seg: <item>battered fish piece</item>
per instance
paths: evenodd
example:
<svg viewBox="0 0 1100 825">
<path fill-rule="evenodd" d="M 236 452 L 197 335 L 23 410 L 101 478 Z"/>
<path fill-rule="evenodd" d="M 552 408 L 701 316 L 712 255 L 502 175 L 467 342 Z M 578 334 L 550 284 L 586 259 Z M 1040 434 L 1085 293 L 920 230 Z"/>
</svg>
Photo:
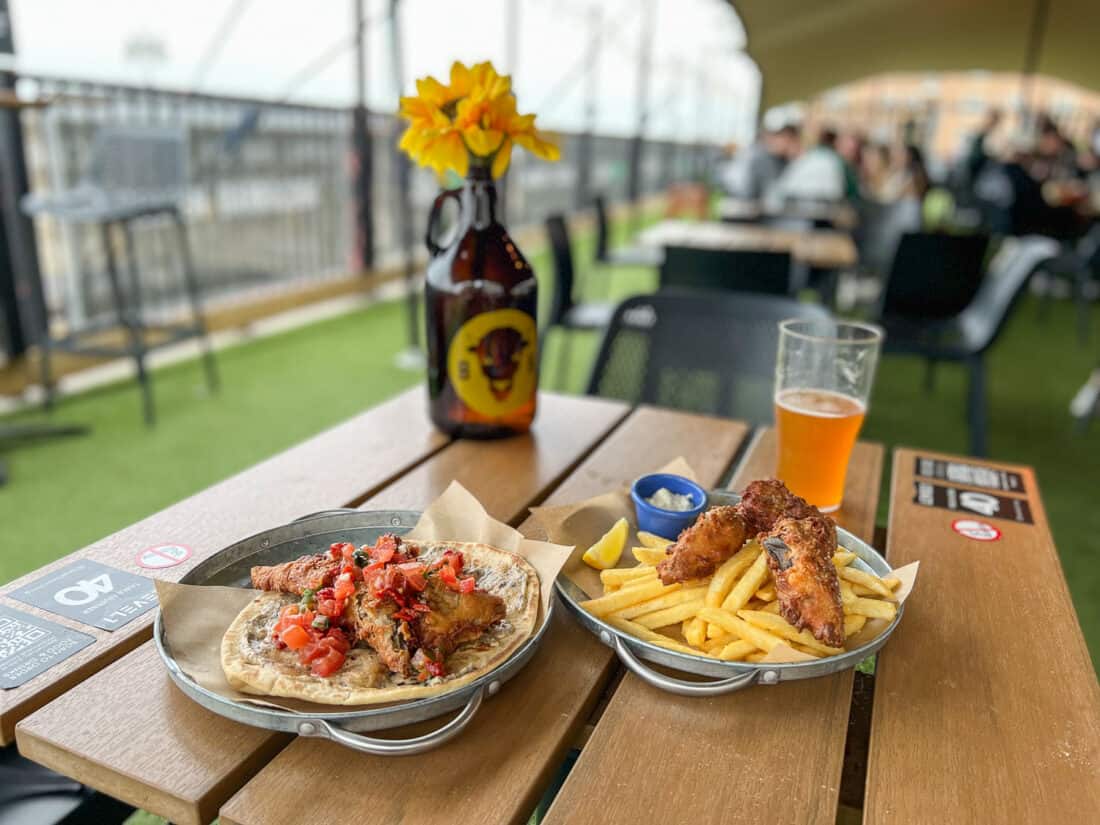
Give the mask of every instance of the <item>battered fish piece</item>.
<svg viewBox="0 0 1100 825">
<path fill-rule="evenodd" d="M 504 601 L 498 596 L 477 590 L 466 593 L 455 592 L 434 578 L 428 580 L 428 585 L 424 592 L 425 600 L 432 610 L 419 616 L 417 630 L 421 648 L 431 653 L 434 660 L 442 661 L 461 644 L 478 639 L 490 625 L 504 618 L 506 611 Z"/>
<path fill-rule="evenodd" d="M 408 621 L 395 618 L 393 614 L 399 609 L 393 601 L 377 599 L 363 589 L 359 589 L 349 601 L 346 615 L 355 631 L 356 637 L 374 649 L 382 663 L 392 672 L 406 677 L 412 675 L 411 658 L 416 645 L 416 634 Z"/>
<path fill-rule="evenodd" d="M 712 508 L 701 514 L 693 525 L 682 532 L 675 543 L 669 546 L 666 557 L 657 567 L 658 574 L 664 585 L 709 576 L 725 561 L 738 551 L 751 534 L 737 506 L 720 506 Z"/>
<path fill-rule="evenodd" d="M 781 616 L 796 628 L 808 630 L 820 642 L 838 648 L 844 647 L 845 638 L 843 610 L 837 573 L 831 559 L 837 546 L 835 523 L 821 514 L 800 518 L 781 518 L 762 542 L 767 555 L 767 561 L 774 578 Z"/>
<path fill-rule="evenodd" d="M 298 559 L 278 565 L 253 567 L 250 572 L 253 587 L 262 590 L 301 595 L 306 588 L 316 591 L 331 586 L 339 572 L 341 561 L 333 558 L 328 554 L 300 556 Z"/>
<path fill-rule="evenodd" d="M 750 535 L 769 532 L 781 518 L 801 519 L 812 516 L 821 516 L 820 511 L 790 491 L 779 479 L 756 480 L 746 487 L 739 505 L 739 510 L 750 531 Z"/>
</svg>

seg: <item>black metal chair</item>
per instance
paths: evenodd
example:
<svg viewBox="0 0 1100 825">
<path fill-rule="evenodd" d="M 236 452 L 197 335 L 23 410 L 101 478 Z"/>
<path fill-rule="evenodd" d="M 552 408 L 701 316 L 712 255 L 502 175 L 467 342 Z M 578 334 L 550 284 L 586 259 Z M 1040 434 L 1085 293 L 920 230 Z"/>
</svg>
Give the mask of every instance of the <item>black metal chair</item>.
<svg viewBox="0 0 1100 825">
<path fill-rule="evenodd" d="M 985 274 L 984 263 L 990 239 L 986 234 L 960 235 L 916 232 L 901 235 L 879 303 L 877 314 L 880 319 L 894 318 L 914 323 L 926 324 L 954 317 L 975 298 Z"/>
<path fill-rule="evenodd" d="M 661 250 L 642 247 L 630 247 L 611 249 L 610 225 L 605 198 L 601 195 L 593 197 L 593 204 L 595 211 L 597 232 L 595 258 L 597 263 L 606 266 L 656 267 L 661 263 Z"/>
<path fill-rule="evenodd" d="M 744 250 L 704 249 L 692 247 L 666 246 L 664 260 L 660 268 L 660 288 L 684 288 L 720 290 L 777 295 L 788 295 L 793 293 L 793 273 L 790 253 L 783 252 Z"/>
<path fill-rule="evenodd" d="M 1018 239 L 1007 239 L 990 266 L 989 272 L 970 302 L 952 318 L 940 319 L 934 326 L 895 316 L 884 317 L 881 322 L 885 329 L 884 354 L 919 355 L 933 364 L 942 361 L 965 364 L 969 375 L 967 413 L 970 435 L 970 454 L 985 457 L 988 449 L 988 404 L 984 356 L 999 336 L 1033 274 L 1055 257 L 1059 251 L 1058 243 L 1046 237 L 1030 236 Z"/>
<path fill-rule="evenodd" d="M 774 418 L 773 404 L 779 321 L 790 318 L 829 319 L 832 315 L 822 307 L 785 297 L 700 290 L 663 290 L 654 294 L 629 298 L 618 306 L 603 340 L 588 384 L 588 394 L 748 420 L 757 423 L 770 423 Z"/>
<path fill-rule="evenodd" d="M 554 279 L 550 315 L 542 333 L 542 339 L 552 328 L 558 328 L 563 334 L 561 351 L 558 360 L 556 388 L 562 389 L 568 370 L 572 346 L 571 331 L 598 330 L 606 327 L 615 309 L 613 303 L 576 303 L 574 294 L 575 282 L 575 272 L 571 241 L 567 221 L 562 214 L 553 214 L 546 219 L 545 224 L 551 248 L 554 268 Z M 545 346 L 539 350 L 545 354 Z"/>
<path fill-rule="evenodd" d="M 48 215 L 62 221 L 99 224 L 115 315 L 107 324 L 90 324 L 55 339 L 47 328 L 38 337 L 41 348 L 41 378 L 46 394 L 45 406 L 51 406 L 53 395 L 50 355 L 53 349 L 84 355 L 134 358 L 143 397 L 145 423 L 153 425 L 155 417 L 151 386 L 145 359 L 152 349 L 191 338 L 201 339 L 207 382 L 212 392 L 218 388 L 218 376 L 201 305 L 200 294 L 180 205 L 188 182 L 188 145 L 185 131 L 174 127 L 102 127 L 96 134 L 90 167 L 84 179 L 74 188 L 44 197 L 29 195 L 23 200 L 23 210 L 31 215 Z M 141 282 L 132 231 L 134 222 L 154 217 L 167 217 L 175 230 L 180 267 L 192 318 L 186 323 L 150 325 L 143 314 Z M 111 229 L 121 228 L 128 284 L 124 285 L 120 279 Z M 93 337 L 109 326 L 120 326 L 128 336 L 126 345 L 109 344 Z M 148 337 L 150 332 L 158 333 L 155 340 Z"/>
</svg>

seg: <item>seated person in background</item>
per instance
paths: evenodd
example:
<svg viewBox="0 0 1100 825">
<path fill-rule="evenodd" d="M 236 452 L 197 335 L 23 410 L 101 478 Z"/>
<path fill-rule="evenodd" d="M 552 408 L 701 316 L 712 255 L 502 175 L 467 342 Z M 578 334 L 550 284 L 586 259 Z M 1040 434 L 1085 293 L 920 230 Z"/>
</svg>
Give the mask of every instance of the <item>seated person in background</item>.
<svg viewBox="0 0 1100 825">
<path fill-rule="evenodd" d="M 844 161 L 836 151 L 837 132 L 828 128 L 822 132 L 817 145 L 791 162 L 768 192 L 766 198 L 779 204 L 789 200 L 842 201 L 849 191 Z"/>
<path fill-rule="evenodd" d="M 978 131 L 970 137 L 963 161 L 964 180 L 971 185 L 975 182 L 985 166 L 991 159 L 988 143 L 990 137 L 1002 120 L 1002 112 L 996 108 L 992 108 L 987 113 Z"/>
<path fill-rule="evenodd" d="M 800 144 L 800 135 L 797 127 L 789 124 L 777 130 L 765 132 L 762 136 L 737 154 L 722 175 L 722 186 L 731 196 L 755 200 L 762 197 L 769 188 L 773 186 L 790 160 L 798 155 Z"/>
<path fill-rule="evenodd" d="M 882 193 L 890 170 L 890 154 L 889 149 L 885 144 L 877 143 L 869 143 L 861 154 L 861 161 L 859 172 L 861 193 L 864 200 L 873 201 L 883 201 Z"/>
</svg>

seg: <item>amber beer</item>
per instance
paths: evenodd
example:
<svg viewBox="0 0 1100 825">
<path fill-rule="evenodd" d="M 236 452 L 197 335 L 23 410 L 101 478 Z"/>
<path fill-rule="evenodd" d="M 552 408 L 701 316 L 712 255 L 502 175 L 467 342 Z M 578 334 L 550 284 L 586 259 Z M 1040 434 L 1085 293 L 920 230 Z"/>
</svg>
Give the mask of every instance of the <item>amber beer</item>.
<svg viewBox="0 0 1100 825">
<path fill-rule="evenodd" d="M 843 496 L 848 460 L 865 415 L 865 406 L 855 399 L 828 391 L 812 390 L 788 390 L 778 394 L 775 400 L 777 433 L 781 446 L 777 474 L 796 493 L 823 510 L 837 509 Z"/>
<path fill-rule="evenodd" d="M 537 313 L 537 286 L 533 270 L 496 217 L 496 191 L 491 177 L 483 167 L 473 167 L 462 190 L 442 193 L 434 205 L 428 231 L 428 245 L 432 257 L 427 269 L 425 292 L 429 399 L 431 419 L 440 430 L 457 437 L 492 438 L 528 431 L 535 415 L 538 359 Z M 438 245 L 434 239 L 442 208 L 448 198 L 459 200 L 459 214 L 453 239 L 446 247 Z"/>
<path fill-rule="evenodd" d="M 882 333 L 873 325 L 850 322 L 788 320 L 781 323 L 776 375 L 775 412 L 778 446 L 777 476 L 795 493 L 826 512 L 837 510 L 841 505 L 850 455 L 866 414 Z"/>
</svg>

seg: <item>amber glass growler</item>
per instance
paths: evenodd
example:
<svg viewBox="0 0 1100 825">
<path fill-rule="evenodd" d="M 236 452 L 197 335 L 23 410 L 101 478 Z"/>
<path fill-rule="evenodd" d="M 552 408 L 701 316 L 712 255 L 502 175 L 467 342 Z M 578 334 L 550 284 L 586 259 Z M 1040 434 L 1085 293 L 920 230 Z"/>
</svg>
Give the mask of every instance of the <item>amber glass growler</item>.
<svg viewBox="0 0 1100 825">
<path fill-rule="evenodd" d="M 497 191 L 487 168 L 472 164 L 463 188 L 444 192 L 434 201 L 426 241 L 431 255 L 427 270 L 425 293 L 429 400 L 431 419 L 440 430 L 457 437 L 494 438 L 528 431 L 535 415 L 538 365 L 537 286 L 533 270 L 496 216 Z M 446 247 L 436 240 L 441 210 L 448 197 L 457 199 L 459 206 L 457 225 Z"/>
</svg>

